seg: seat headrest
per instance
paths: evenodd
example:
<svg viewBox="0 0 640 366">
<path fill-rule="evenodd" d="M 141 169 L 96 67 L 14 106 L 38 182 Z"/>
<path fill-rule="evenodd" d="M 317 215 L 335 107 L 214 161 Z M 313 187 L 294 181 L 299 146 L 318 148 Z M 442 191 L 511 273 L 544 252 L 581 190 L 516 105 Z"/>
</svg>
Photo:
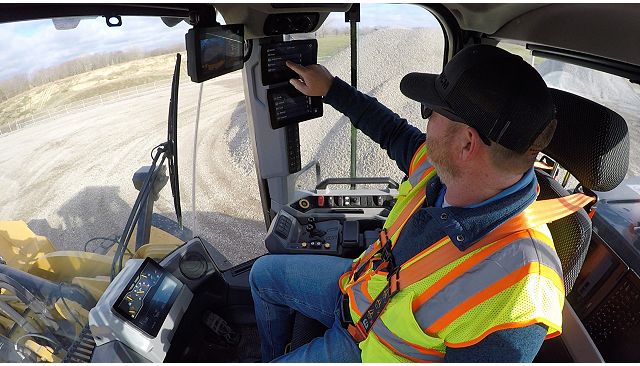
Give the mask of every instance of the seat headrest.
<svg viewBox="0 0 640 366">
<path fill-rule="evenodd" d="M 557 126 L 553 139 L 543 152 L 559 163 L 564 168 L 572 174 L 584 187 L 596 191 L 608 191 L 620 184 L 627 174 L 629 159 L 629 140 L 627 123 L 619 114 L 599 104 L 585 98 L 560 90 L 550 88 L 552 98 L 556 107 Z"/>
</svg>

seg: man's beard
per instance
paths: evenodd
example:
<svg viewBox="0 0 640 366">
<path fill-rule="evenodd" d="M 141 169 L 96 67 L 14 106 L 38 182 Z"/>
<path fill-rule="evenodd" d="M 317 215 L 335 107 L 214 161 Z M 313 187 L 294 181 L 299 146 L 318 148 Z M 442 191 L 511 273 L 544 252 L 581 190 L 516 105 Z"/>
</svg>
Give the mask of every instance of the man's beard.
<svg viewBox="0 0 640 366">
<path fill-rule="evenodd" d="M 446 185 L 461 175 L 459 168 L 453 163 L 451 154 L 449 150 L 447 142 L 451 141 L 449 133 L 445 138 L 438 140 L 431 138 L 428 135 L 426 143 L 429 151 L 429 159 L 433 164 L 442 183 Z"/>
</svg>

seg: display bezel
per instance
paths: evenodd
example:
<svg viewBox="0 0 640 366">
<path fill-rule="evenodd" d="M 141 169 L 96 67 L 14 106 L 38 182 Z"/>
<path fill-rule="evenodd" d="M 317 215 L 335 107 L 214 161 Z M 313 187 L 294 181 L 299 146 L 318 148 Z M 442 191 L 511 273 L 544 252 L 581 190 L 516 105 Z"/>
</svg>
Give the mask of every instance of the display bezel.
<svg viewBox="0 0 640 366">
<path fill-rule="evenodd" d="M 137 329 L 149 336 L 154 338 L 156 337 L 178 296 L 181 292 L 184 284 L 154 260 L 148 256 L 129 280 L 119 296 L 112 306 L 114 312 L 128 323 L 132 325 Z M 149 293 L 149 301 L 154 297 L 157 290 L 165 279 L 168 278 L 177 284 L 165 306 L 157 317 L 162 321 L 158 321 L 151 327 L 145 326 L 141 324 L 141 318 L 139 317 L 132 319 L 126 314 L 118 306 L 124 299 L 126 295 L 135 284 L 135 282 L 147 265 L 149 265 L 157 269 L 162 273 L 162 277 L 153 293 Z"/>
<path fill-rule="evenodd" d="M 293 71 L 284 69 L 283 76 L 275 73 L 271 73 L 267 71 L 268 63 L 267 56 L 268 50 L 280 47 L 298 46 L 300 49 L 304 50 L 303 46 L 311 45 L 309 53 L 303 53 L 303 59 L 302 64 L 305 66 L 316 64 L 317 60 L 318 44 L 316 39 L 308 39 L 304 40 L 297 40 L 282 42 L 271 43 L 262 47 L 261 58 L 261 64 L 262 86 L 272 85 L 285 82 L 292 78 L 296 78 L 299 76 Z"/>
</svg>

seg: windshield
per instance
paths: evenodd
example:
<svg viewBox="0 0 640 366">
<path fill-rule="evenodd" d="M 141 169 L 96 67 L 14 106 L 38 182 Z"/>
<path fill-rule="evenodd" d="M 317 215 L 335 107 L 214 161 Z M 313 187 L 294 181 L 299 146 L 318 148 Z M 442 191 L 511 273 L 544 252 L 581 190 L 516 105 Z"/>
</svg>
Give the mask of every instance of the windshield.
<svg viewBox="0 0 640 366">
<path fill-rule="evenodd" d="M 103 17 L 93 19 L 83 19 L 75 29 L 57 30 L 51 20 L 44 20 L 4 24 L 0 26 L 3 51 L 0 60 L 3 66 L 0 72 L 0 140 L 3 148 L 0 154 L 1 184 L 4 188 L 0 197 L 0 220 L 24 220 L 35 233 L 47 237 L 58 250 L 84 250 L 84 244 L 94 238 L 114 238 L 120 235 L 131 207 L 138 193 L 131 181 L 134 172 L 151 162 L 151 149 L 166 140 L 170 83 L 177 52 L 184 52 L 184 34 L 188 26 L 182 23 L 173 28 L 167 28 L 159 18 L 124 17 L 122 27 L 107 27 Z M 155 210 L 175 220 L 170 190 L 163 190 Z M 181 100 L 185 102 L 194 97 L 184 85 Z M 186 62 L 181 75 L 186 81 Z M 94 241 L 87 246 L 102 244 Z"/>
<path fill-rule="evenodd" d="M 357 89 L 375 98 L 419 129 L 426 132 L 426 121 L 420 117 L 420 105 L 402 95 L 399 88 L 401 78 L 409 72 L 439 73 L 442 68 L 442 60 L 444 52 L 444 34 L 435 17 L 426 9 L 416 4 L 362 4 L 360 10 L 360 20 L 357 24 Z M 320 163 L 322 179 L 333 177 L 349 177 L 351 173 L 351 123 L 347 117 L 325 104 L 323 118 L 300 123 L 302 166 L 314 160 Z M 350 24 L 346 23 L 344 13 L 332 13 L 313 36 L 318 39 L 318 61 L 334 75 L 351 84 Z M 404 175 L 383 149 L 361 132 L 357 132 L 356 154 L 353 158 L 356 162 L 356 177 L 390 177 L 399 183 Z M 311 169 L 298 180 L 298 188 L 314 189 L 316 180 L 315 169 Z M 371 187 L 383 188 L 380 184 Z M 357 188 L 368 188 L 364 185 Z"/>
<path fill-rule="evenodd" d="M 265 230 L 253 165 L 247 166 L 246 157 L 251 152 L 236 147 L 239 138 L 248 139 L 241 70 L 203 84 L 197 151 L 195 217 L 192 191 L 195 122 L 200 84 L 191 83 L 188 77 L 184 37 L 190 26 L 184 22 L 168 28 L 159 17 L 122 17 L 122 27 L 108 27 L 103 16 L 91 19 L 82 19 L 74 29 L 58 30 L 51 20 L 30 21 L 0 25 L 3 52 L 0 57 L 0 142 L 4 148 L 0 152 L 0 184 L 3 188 L 0 198 L 0 220 L 22 220 L 36 234 L 48 238 L 56 250 L 75 250 L 106 253 L 122 233 L 130 211 L 138 193 L 132 181 L 133 174 L 141 167 L 151 165 L 151 149 L 166 141 L 171 80 L 177 52 L 182 54 L 178 110 L 178 140 L 180 184 L 184 230 L 178 226 L 169 184 L 161 190 L 153 209 L 153 225 L 183 240 L 198 235 L 215 246 L 220 255 L 217 259 L 223 268 L 242 263 L 263 253 Z"/>
</svg>

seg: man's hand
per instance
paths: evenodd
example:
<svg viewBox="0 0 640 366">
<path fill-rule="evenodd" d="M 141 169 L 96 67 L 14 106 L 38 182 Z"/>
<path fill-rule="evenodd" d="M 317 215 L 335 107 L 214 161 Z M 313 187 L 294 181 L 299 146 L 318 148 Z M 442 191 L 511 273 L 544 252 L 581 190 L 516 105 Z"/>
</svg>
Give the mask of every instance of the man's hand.
<svg viewBox="0 0 640 366">
<path fill-rule="evenodd" d="M 300 79 L 290 79 L 290 83 L 298 90 L 302 93 L 308 96 L 326 96 L 333 82 L 333 75 L 323 66 L 316 64 L 315 65 L 303 66 L 286 60 L 286 65 L 300 76 Z"/>
</svg>

